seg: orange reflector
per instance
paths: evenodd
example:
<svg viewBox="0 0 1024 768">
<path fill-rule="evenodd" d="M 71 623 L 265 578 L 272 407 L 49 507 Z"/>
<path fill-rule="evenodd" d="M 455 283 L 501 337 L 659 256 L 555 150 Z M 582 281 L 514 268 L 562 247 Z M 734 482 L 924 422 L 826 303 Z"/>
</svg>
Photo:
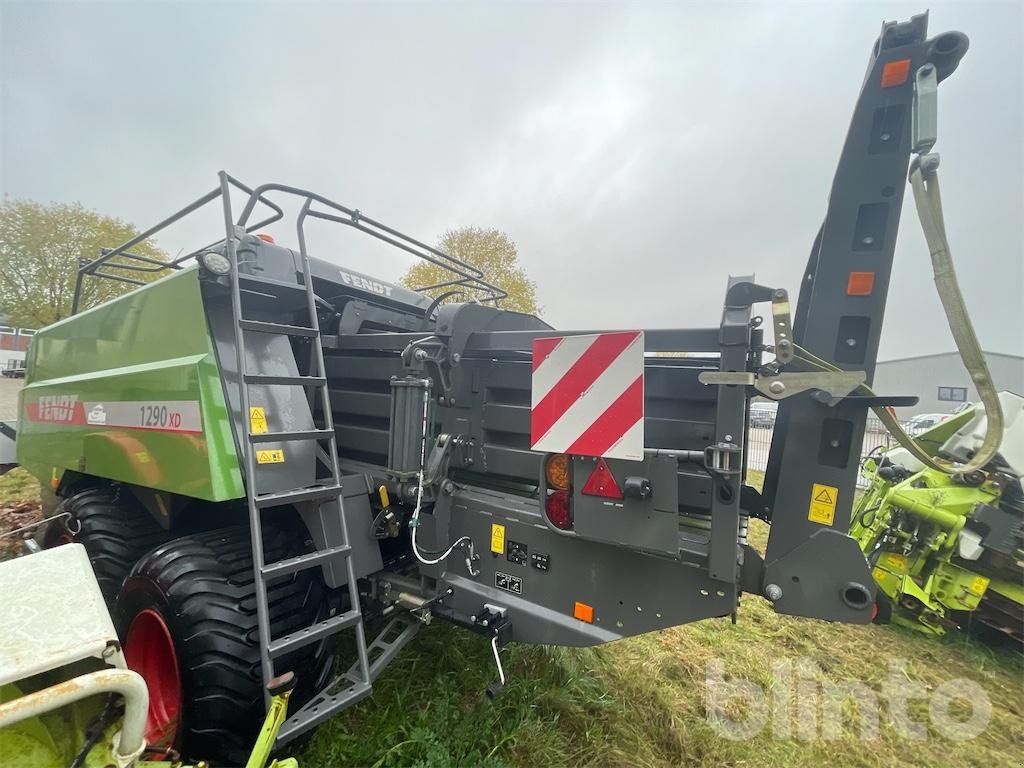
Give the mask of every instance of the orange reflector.
<svg viewBox="0 0 1024 768">
<path fill-rule="evenodd" d="M 570 481 L 569 471 L 570 467 L 569 457 L 565 454 L 553 454 L 547 458 L 546 467 L 546 479 L 550 488 L 560 490 L 568 490 Z"/>
<path fill-rule="evenodd" d="M 593 623 L 594 614 L 594 610 L 592 606 L 579 602 L 574 602 L 574 612 L 573 614 L 576 619 L 589 623 Z"/>
<path fill-rule="evenodd" d="M 582 494 L 586 495 L 617 499 L 625 498 L 609 467 L 604 459 L 600 457 L 596 467 L 581 490 Z"/>
<path fill-rule="evenodd" d="M 264 233 L 260 233 L 255 235 L 260 239 L 268 243 L 272 244 L 276 243 L 274 239 L 271 235 Z"/>
<path fill-rule="evenodd" d="M 906 82 L 909 76 L 910 64 L 910 59 L 902 59 L 889 62 L 884 65 L 881 80 L 881 87 L 886 88 L 898 86 Z"/>
<path fill-rule="evenodd" d="M 867 296 L 872 293 L 875 273 L 871 272 L 851 272 L 848 279 L 847 294 L 851 296 Z"/>
</svg>

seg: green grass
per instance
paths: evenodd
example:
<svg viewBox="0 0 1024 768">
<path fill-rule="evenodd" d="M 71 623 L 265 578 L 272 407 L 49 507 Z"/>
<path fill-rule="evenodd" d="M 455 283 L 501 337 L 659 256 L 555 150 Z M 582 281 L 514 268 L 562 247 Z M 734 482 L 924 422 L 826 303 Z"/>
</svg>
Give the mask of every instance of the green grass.
<svg viewBox="0 0 1024 768">
<path fill-rule="evenodd" d="M 16 468 L 0 477 L 0 534 L 15 530 L 39 520 L 42 515 L 39 505 L 40 487 L 37 481 L 22 468 Z M 21 547 L 19 533 L 0 538 L 0 561 L 16 556 Z"/>
<path fill-rule="evenodd" d="M 429 626 L 378 680 L 372 699 L 325 723 L 299 755 L 302 766 L 514 765 L 745 766 L 884 766 L 901 764 L 927 766 L 1017 766 L 1024 744 L 1020 657 L 1012 652 L 989 649 L 959 637 L 938 640 L 893 628 L 843 626 L 777 616 L 763 601 L 747 598 L 735 627 L 726 620 L 707 621 L 589 649 L 512 646 L 504 653 L 509 684 L 496 702 L 487 701 L 483 689 L 495 673 L 486 642 L 443 623 Z M 855 723 L 849 723 L 838 740 L 775 740 L 769 728 L 749 741 L 732 741 L 719 735 L 705 719 L 705 667 L 711 658 L 723 658 L 728 673 L 761 683 L 769 682 L 773 660 L 809 657 L 820 667 L 822 678 L 836 682 L 858 679 L 877 686 L 888 676 L 887 660 L 902 658 L 907 676 L 932 688 L 959 676 L 981 683 L 993 704 L 993 717 L 987 730 L 974 741 L 955 743 L 932 731 L 924 741 L 908 741 L 884 724 L 878 741 L 862 742 Z M 927 723 L 927 710 L 917 705 L 912 712 Z"/>
<path fill-rule="evenodd" d="M 326 722 L 297 756 L 304 767 L 387 766 L 772 766 L 1019 766 L 1024 748 L 1024 661 L 1015 650 L 987 648 L 957 634 L 939 640 L 895 627 L 836 625 L 776 615 L 763 599 L 744 597 L 737 626 L 726 620 L 709 620 L 585 650 L 512 645 L 502 653 L 509 682 L 497 701 L 488 701 L 483 690 L 495 674 L 489 647 L 483 639 L 438 621 L 424 629 L 375 684 L 373 698 Z M 813 659 L 823 681 L 862 681 L 877 689 L 889 676 L 889 661 L 900 661 L 901 674 L 931 690 L 948 681 L 964 677 L 982 685 L 993 706 L 988 728 L 974 740 L 955 743 L 933 730 L 921 741 L 902 738 L 883 713 L 880 739 L 861 741 L 857 719 L 847 721 L 838 739 L 774 739 L 770 726 L 749 741 L 732 741 L 719 735 L 706 718 L 705 689 L 707 662 L 715 658 L 724 660 L 726 673 L 768 686 L 772 678 L 772 663 L 779 659 Z M 751 543 L 763 551 L 768 526 L 753 520 L 750 533 Z M 927 705 L 920 701 L 910 708 L 916 720 L 928 723 Z M 760 485 L 759 472 L 749 480 Z"/>
<path fill-rule="evenodd" d="M 12 502 L 35 501 L 39 499 L 40 487 L 36 479 L 23 469 L 18 467 L 5 474 L 0 476 L 0 504 Z"/>
</svg>

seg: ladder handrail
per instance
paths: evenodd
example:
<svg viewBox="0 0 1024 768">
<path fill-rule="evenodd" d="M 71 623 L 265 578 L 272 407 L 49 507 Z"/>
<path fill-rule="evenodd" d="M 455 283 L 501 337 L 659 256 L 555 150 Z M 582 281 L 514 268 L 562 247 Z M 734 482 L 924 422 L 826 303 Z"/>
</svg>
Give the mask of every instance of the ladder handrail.
<svg viewBox="0 0 1024 768">
<path fill-rule="evenodd" d="M 303 205 L 304 215 L 344 225 L 387 243 L 472 282 L 472 287 L 489 294 L 485 301 L 498 301 L 508 296 L 507 292 L 487 281 L 481 269 L 373 219 L 357 209 L 350 208 L 317 193 L 297 187 L 276 183 L 267 183 L 254 188 L 246 205 L 236 223 L 244 227 L 257 202 L 268 193 L 277 192 L 302 199 L 310 205 Z M 346 218 L 311 208 L 312 201 L 343 214 Z"/>
<path fill-rule="evenodd" d="M 227 174 L 223 171 L 219 173 L 226 239 L 226 253 L 230 266 L 231 300 L 236 358 L 236 367 L 239 385 L 240 427 L 237 442 L 242 454 L 246 499 L 250 522 L 250 538 L 253 557 L 254 577 L 257 606 L 257 623 L 262 684 L 266 707 L 270 705 L 268 686 L 273 677 L 273 663 L 269 653 L 271 635 L 267 605 L 267 588 L 261 573 L 263 562 L 262 518 L 260 508 L 256 502 L 255 463 L 255 451 L 249 439 L 250 399 L 249 390 L 244 378 L 247 373 L 244 334 L 240 324 L 242 320 L 241 297 L 237 258 L 235 229 L 231 207 L 229 181 Z"/>
<path fill-rule="evenodd" d="M 331 433 L 328 449 L 332 478 L 334 485 L 341 485 L 341 474 L 335 435 L 332 410 L 322 345 L 318 342 L 311 344 L 311 364 L 315 363 L 317 369 L 309 371 L 310 375 L 322 376 L 326 381 L 317 387 L 321 399 L 320 403 L 324 421 L 324 428 Z M 305 220 L 313 201 L 307 199 L 297 219 L 296 227 L 311 327 L 319 331 L 319 323 L 305 236 Z M 364 629 L 361 619 L 355 626 L 358 658 L 363 682 L 370 684 L 370 677 Z M 346 564 L 350 604 L 349 609 L 355 611 L 361 610 L 352 557 L 346 557 Z M 351 545 L 343 509 L 343 498 L 340 494 L 337 500 L 343 544 Z"/>
<path fill-rule="evenodd" d="M 237 442 L 241 451 L 250 528 L 261 674 L 265 689 L 275 676 L 274 657 L 282 652 L 282 645 L 293 641 L 273 638 L 269 619 L 268 582 L 284 574 L 267 567 L 263 545 L 263 522 L 261 510 L 269 495 L 259 494 L 257 485 L 256 436 L 251 434 L 250 415 L 250 385 L 260 385 L 261 375 L 248 371 L 246 333 L 238 266 L 237 244 L 245 226 L 234 222 L 229 194 L 231 178 L 222 171 L 220 177 L 225 233 L 225 249 L 230 266 L 232 316 L 239 387 L 240 424 Z M 334 547 L 345 560 L 349 601 L 349 610 L 329 620 L 334 623 L 330 627 L 314 622 L 315 634 L 326 636 L 348 629 L 355 630 L 358 655 L 360 695 L 365 695 L 372 683 L 357 583 L 341 488 L 341 473 L 322 346 L 318 341 L 311 346 L 308 370 L 302 376 L 268 377 L 285 379 L 270 384 L 306 388 L 311 415 L 315 414 L 313 389 L 318 390 L 323 421 L 322 429 L 313 421 L 313 429 L 290 433 L 294 439 L 314 440 L 317 445 L 326 443 L 330 477 L 319 478 L 315 471 L 312 481 L 325 497 L 315 501 L 319 506 L 334 505 L 339 517 L 341 542 Z M 296 220 L 296 225 L 308 323 L 302 330 L 318 340 L 320 330 L 310 262 L 306 245 L 305 224 L 313 201 L 307 198 Z M 287 562 L 288 573 L 298 570 L 301 564 L 294 561 L 304 557 L 308 568 L 322 568 L 323 552 L 300 556 Z M 287 491 L 299 495 L 308 494 L 312 489 L 305 486 Z M 265 705 L 270 706 L 270 695 L 265 692 Z M 305 727 L 300 719 L 293 729 Z M 250 199 L 259 199 L 258 192 Z"/>
<path fill-rule="evenodd" d="M 116 247 L 102 249 L 99 257 L 81 264 L 77 273 L 71 313 L 76 315 L 79 309 L 84 278 L 88 275 L 101 278 L 141 285 L 146 283 L 128 278 L 99 271 L 104 266 L 135 272 L 148 273 L 179 269 L 181 264 L 220 242 L 216 241 L 170 261 L 164 262 L 137 254 L 130 254 L 129 250 L 220 197 L 228 198 L 232 186 L 251 196 L 252 190 L 246 185 L 222 171 L 219 175 L 225 176 L 231 186 L 226 187 L 222 184 L 148 229 Z M 258 200 L 273 210 L 273 214 L 251 226 L 247 231 L 251 231 L 268 225 L 284 217 L 284 210 L 275 203 L 261 196 Z M 113 259 L 121 256 L 153 265 L 164 264 L 163 268 L 157 267 L 148 268 L 119 263 L 110 263 Z"/>
<path fill-rule="evenodd" d="M 103 248 L 99 257 L 80 264 L 76 278 L 71 314 L 78 314 L 85 277 L 90 276 L 136 285 L 145 285 L 144 281 L 110 273 L 102 268 L 152 274 L 180 269 L 181 265 L 223 242 L 217 240 L 166 262 L 138 254 L 131 254 L 129 250 L 219 198 L 229 199 L 231 190 L 236 189 L 249 196 L 236 224 L 249 233 L 281 220 L 286 216 L 283 207 L 266 196 L 269 192 L 277 192 L 317 203 L 346 217 L 305 207 L 305 216 L 340 223 L 373 237 L 450 272 L 459 277 L 454 283 L 487 294 L 480 301 L 497 302 L 508 296 L 507 292 L 488 281 L 479 268 L 365 215 L 317 193 L 283 184 L 269 183 L 252 188 L 222 170 L 217 175 L 221 181 L 217 187 L 143 232 L 114 248 Z M 259 202 L 271 209 L 272 213 L 252 225 L 247 223 Z M 140 263 L 130 264 L 113 262 L 116 257 L 123 257 Z M 438 286 L 424 286 L 416 290 L 430 290 Z"/>
</svg>

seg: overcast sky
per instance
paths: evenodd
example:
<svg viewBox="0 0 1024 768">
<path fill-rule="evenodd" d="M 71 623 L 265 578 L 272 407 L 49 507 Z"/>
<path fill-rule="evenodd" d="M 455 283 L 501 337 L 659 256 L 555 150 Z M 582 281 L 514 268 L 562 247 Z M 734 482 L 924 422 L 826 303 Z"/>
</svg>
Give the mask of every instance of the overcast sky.
<svg viewBox="0 0 1024 768">
<path fill-rule="evenodd" d="M 74 201 L 145 227 L 214 187 L 221 168 L 251 184 L 276 181 L 314 189 L 431 243 L 447 228 L 473 224 L 501 228 L 516 241 L 525 269 L 537 282 L 545 319 L 560 328 L 688 327 L 718 324 L 727 275 L 756 272 L 760 282 L 795 289 L 821 216 L 871 46 L 884 19 L 905 20 L 927 6 L 920 3 L 428 4 L 18 3 L 1 0 L 0 188 L 5 194 L 45 201 Z M 983 347 L 993 351 L 1024 354 L 1024 240 L 1022 179 L 1024 28 L 1021 2 L 932 2 L 929 33 L 963 30 L 972 43 L 958 72 L 941 86 L 939 144 L 948 231 L 963 287 Z M 928 255 L 908 190 L 882 341 L 881 359 L 953 349 L 930 274 Z M 393 281 L 409 264 L 405 257 L 317 229 L 310 240 L 314 254 Z M 158 239 L 171 252 L 217 238 L 218 218 L 212 213 Z M 277 231 L 278 242 L 294 245 L 292 231 Z"/>
</svg>

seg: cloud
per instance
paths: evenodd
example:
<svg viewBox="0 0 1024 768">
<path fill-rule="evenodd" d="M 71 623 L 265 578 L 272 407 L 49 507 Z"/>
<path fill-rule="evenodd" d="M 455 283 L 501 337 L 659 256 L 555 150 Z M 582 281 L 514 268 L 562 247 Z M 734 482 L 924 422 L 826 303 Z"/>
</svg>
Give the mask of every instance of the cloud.
<svg viewBox="0 0 1024 768">
<path fill-rule="evenodd" d="M 756 273 L 761 281 L 795 290 L 821 217 L 870 48 L 884 17 L 905 19 L 920 9 L 914 4 L 475 5 L 471 4 L 54 4 L 6 2 L 2 7 L 0 182 L 4 193 L 41 199 L 74 200 L 145 226 L 213 187 L 221 167 L 249 182 L 278 181 L 315 189 L 429 242 L 450 227 L 472 224 L 503 228 L 517 242 L 524 265 L 538 281 L 547 319 L 559 327 L 686 327 L 718 324 L 727 275 Z M 1024 352 L 1022 193 L 1022 18 L 1018 4 L 939 4 L 931 16 L 932 33 L 959 28 L 972 38 L 971 52 L 940 94 L 940 140 L 944 198 L 954 254 L 983 345 L 996 351 Z M 952 348 L 932 286 L 926 248 L 907 197 L 880 354 L 890 357 Z M 318 227 L 310 239 L 317 254 L 386 279 L 399 275 L 409 258 Z M 160 239 L 171 250 L 212 240 L 219 228 L 217 210 Z M 290 228 L 278 228 L 279 241 L 292 242 Z"/>
</svg>

